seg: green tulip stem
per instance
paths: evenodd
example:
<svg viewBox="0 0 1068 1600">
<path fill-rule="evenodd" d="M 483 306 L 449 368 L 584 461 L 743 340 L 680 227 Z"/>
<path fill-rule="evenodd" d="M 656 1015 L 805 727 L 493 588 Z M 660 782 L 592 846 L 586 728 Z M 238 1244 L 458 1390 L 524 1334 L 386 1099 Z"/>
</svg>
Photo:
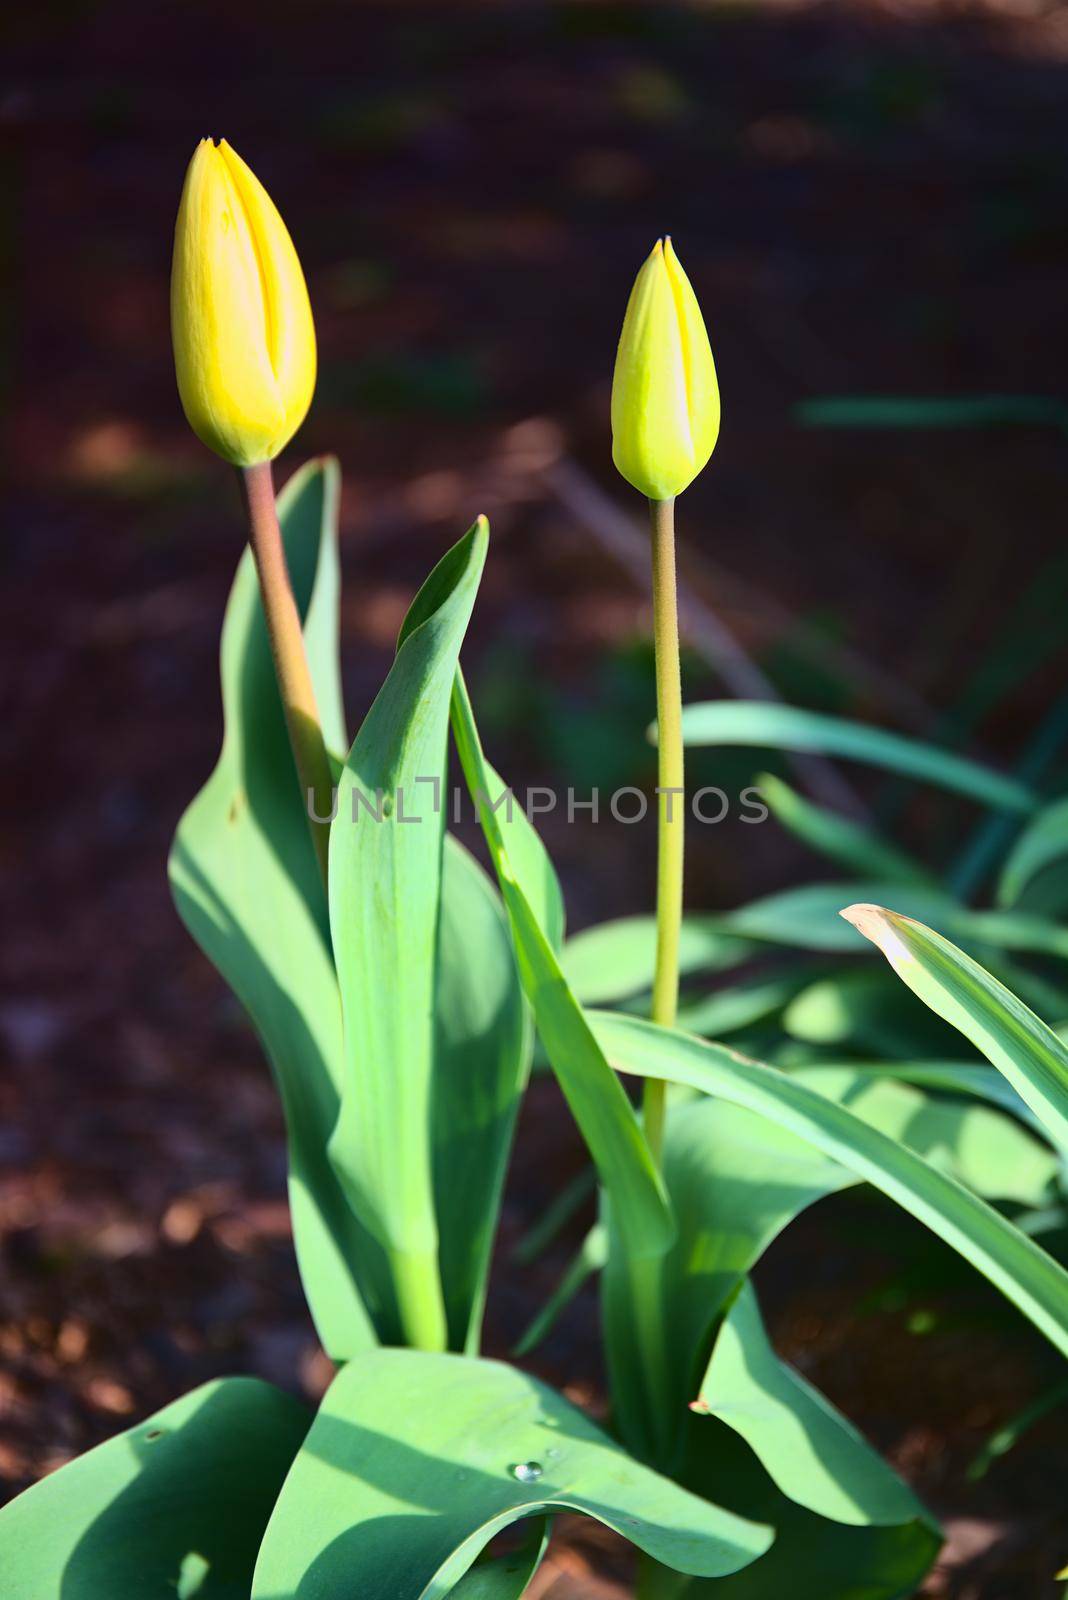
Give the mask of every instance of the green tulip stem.
<svg viewBox="0 0 1068 1600">
<path fill-rule="evenodd" d="M 675 1024 L 678 1004 L 680 927 L 682 914 L 685 807 L 680 658 L 675 559 L 674 500 L 650 501 L 652 540 L 653 603 L 658 735 L 658 791 L 657 938 L 652 1004 L 652 1021 L 667 1026 Z M 666 1086 L 663 1080 L 647 1079 L 644 1086 L 643 1112 L 646 1137 L 655 1159 L 660 1162 L 663 1143 Z"/>
<path fill-rule="evenodd" d="M 256 567 L 272 656 L 302 798 L 323 881 L 326 886 L 329 824 L 315 821 L 313 817 L 329 818 L 332 813 L 332 778 L 304 643 L 302 627 L 291 585 L 277 513 L 270 461 L 243 468 L 240 474 L 249 520 L 251 545 Z M 314 808 L 308 806 L 308 796 L 314 797 Z"/>
</svg>

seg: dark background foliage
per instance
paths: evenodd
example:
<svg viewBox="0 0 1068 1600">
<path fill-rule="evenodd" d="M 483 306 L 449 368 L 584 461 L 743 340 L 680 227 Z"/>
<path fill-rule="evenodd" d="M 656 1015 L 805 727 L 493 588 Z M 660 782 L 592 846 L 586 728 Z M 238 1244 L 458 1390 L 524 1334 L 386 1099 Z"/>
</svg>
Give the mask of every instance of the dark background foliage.
<svg viewBox="0 0 1068 1600">
<path fill-rule="evenodd" d="M 830 429 L 805 405 L 825 396 L 1062 396 L 1066 363 L 1068 13 L 1041 0 L 606 4 L 87 3 L 10 7 L 0 68 L 0 388 L 6 456 L 0 596 L 4 761 L 0 859 L 7 893 L 0 1015 L 0 1478 L 12 1490 L 212 1372 L 251 1369 L 315 1395 L 328 1376 L 302 1305 L 289 1245 L 278 1112 L 255 1042 L 172 913 L 163 866 L 177 816 L 209 770 L 217 745 L 216 635 L 242 533 L 234 484 L 185 429 L 174 390 L 166 319 L 170 237 L 184 166 L 198 137 L 226 134 L 277 198 L 306 265 L 322 348 L 319 396 L 279 476 L 310 452 L 336 450 L 344 464 L 345 678 L 353 722 L 374 694 L 412 588 L 479 509 L 491 514 L 495 541 L 467 655 L 493 757 L 517 785 L 649 783 L 652 686 L 646 594 L 604 547 L 604 514 L 585 505 L 598 487 L 630 519 L 642 509 L 610 466 L 607 409 L 614 344 L 632 275 L 658 233 L 670 230 L 704 306 L 720 371 L 725 427 L 711 467 L 679 506 L 686 582 L 788 699 L 920 732 L 1011 766 L 1059 700 L 1065 665 L 1067 443 L 1056 411 L 997 426 Z M 1027 1334 L 886 1208 L 801 1223 L 768 1262 L 775 1334 L 950 1519 L 951 1553 L 928 1593 L 986 1597 L 1039 1593 L 1056 1554 L 1045 1522 L 1057 1430 L 1044 1432 L 979 1488 L 962 1471 L 986 1433 L 1034 1392 L 1043 1357 Z M 537 1083 L 526 1116 L 491 1307 L 490 1347 L 504 1352 L 560 1270 L 562 1250 L 521 1271 L 508 1250 L 580 1158 L 552 1086 Z M 552 820 L 547 829 L 576 925 L 650 904 L 652 833 Z M 730 905 L 813 869 L 768 826 L 740 840 L 728 824 L 694 839 L 689 894 L 694 906 Z M 535 1363 L 581 1401 L 602 1405 L 594 1300 L 582 1298 Z M 560 1596 L 624 1572 L 588 1544 L 565 1548 L 544 1577 Z M 904 819 L 916 847 L 945 854 L 958 818 L 920 809 Z M 690 693 L 722 692 L 716 669 L 694 653 Z M 724 756 L 707 779 L 738 787 L 754 764 Z"/>
</svg>

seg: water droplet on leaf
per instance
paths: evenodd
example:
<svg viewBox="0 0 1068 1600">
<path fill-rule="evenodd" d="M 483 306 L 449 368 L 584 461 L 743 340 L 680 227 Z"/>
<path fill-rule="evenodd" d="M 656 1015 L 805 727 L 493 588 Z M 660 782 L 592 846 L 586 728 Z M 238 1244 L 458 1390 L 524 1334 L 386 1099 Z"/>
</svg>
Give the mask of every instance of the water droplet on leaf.
<svg viewBox="0 0 1068 1600">
<path fill-rule="evenodd" d="M 521 1482 L 527 1483 L 535 1481 L 543 1475 L 543 1469 L 540 1463 L 533 1461 L 529 1461 L 512 1465 L 510 1470 L 513 1477 Z"/>
</svg>

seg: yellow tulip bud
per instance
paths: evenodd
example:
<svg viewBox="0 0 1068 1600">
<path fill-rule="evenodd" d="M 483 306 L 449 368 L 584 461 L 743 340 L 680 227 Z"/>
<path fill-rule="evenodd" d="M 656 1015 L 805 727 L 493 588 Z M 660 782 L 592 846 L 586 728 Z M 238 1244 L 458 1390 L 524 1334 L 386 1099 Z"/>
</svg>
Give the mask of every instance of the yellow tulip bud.
<svg viewBox="0 0 1068 1600">
<path fill-rule="evenodd" d="M 176 225 L 171 284 L 171 324 L 178 388 L 187 419 L 200 439 L 230 463 L 246 467 L 275 458 L 291 438 L 308 412 L 316 379 L 315 331 L 306 286 L 295 248 L 277 209 L 256 177 L 225 140 L 200 142 L 187 171 Z"/>
<path fill-rule="evenodd" d="M 668 238 L 657 244 L 639 272 L 628 303 L 614 370 L 611 412 L 614 464 L 625 479 L 652 501 L 669 500 L 689 486 L 709 460 L 717 440 L 720 421 L 720 397 L 713 358 L 699 304 Z"/>
</svg>

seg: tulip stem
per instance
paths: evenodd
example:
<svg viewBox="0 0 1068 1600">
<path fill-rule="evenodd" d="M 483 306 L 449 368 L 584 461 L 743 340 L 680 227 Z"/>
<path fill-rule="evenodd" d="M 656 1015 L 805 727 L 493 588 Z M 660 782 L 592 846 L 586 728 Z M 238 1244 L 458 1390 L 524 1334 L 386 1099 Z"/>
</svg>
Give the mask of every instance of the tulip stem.
<svg viewBox="0 0 1068 1600">
<path fill-rule="evenodd" d="M 304 644 L 303 631 L 292 588 L 277 513 L 270 461 L 242 468 L 240 474 L 250 525 L 250 542 L 256 567 L 272 656 L 302 798 L 323 882 L 326 887 L 329 825 L 312 819 L 330 817 L 332 813 L 332 777 Z"/>
<path fill-rule="evenodd" d="M 681 719 L 681 680 L 675 561 L 674 498 L 651 502 L 653 601 L 658 733 L 658 802 L 657 939 L 652 1004 L 652 1021 L 670 1027 L 676 1021 L 679 981 L 679 949 L 682 908 L 685 805 L 684 796 L 684 753 Z M 657 1163 L 661 1160 L 664 1130 L 666 1085 L 662 1079 L 645 1080 L 643 1110 L 646 1137 Z"/>
</svg>

